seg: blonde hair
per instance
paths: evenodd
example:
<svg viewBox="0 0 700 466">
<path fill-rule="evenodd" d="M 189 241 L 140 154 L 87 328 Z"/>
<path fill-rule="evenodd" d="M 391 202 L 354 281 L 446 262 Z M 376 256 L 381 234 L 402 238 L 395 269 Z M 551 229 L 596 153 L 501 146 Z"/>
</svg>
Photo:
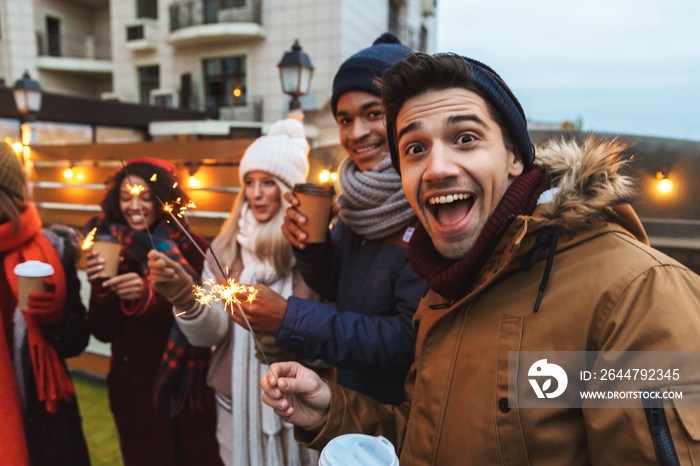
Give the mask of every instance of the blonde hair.
<svg viewBox="0 0 700 466">
<path fill-rule="evenodd" d="M 255 245 L 255 253 L 259 260 L 264 261 L 268 260 L 281 275 L 285 274 L 290 271 L 293 265 L 293 252 L 290 244 L 283 235 L 281 229 L 287 209 L 290 205 L 284 197 L 284 193 L 291 192 L 290 188 L 277 177 L 271 176 L 278 187 L 280 192 L 280 207 L 277 213 L 265 223 L 260 224 Z M 216 239 L 219 244 L 217 253 L 223 266 L 231 267 L 237 258 L 238 252 L 237 236 L 239 223 L 244 207 L 248 204 L 243 186 L 232 206 L 231 213 L 222 226 Z"/>
</svg>

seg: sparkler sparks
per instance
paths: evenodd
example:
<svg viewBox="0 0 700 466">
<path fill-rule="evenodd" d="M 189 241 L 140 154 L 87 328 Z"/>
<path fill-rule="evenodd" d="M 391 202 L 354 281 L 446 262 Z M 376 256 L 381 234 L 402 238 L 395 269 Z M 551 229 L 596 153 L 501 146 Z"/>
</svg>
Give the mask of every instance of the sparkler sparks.
<svg viewBox="0 0 700 466">
<path fill-rule="evenodd" d="M 127 184 L 126 186 L 132 196 L 140 196 L 141 193 L 145 190 L 144 186 L 139 184 L 133 185 L 131 185 Z"/>
<path fill-rule="evenodd" d="M 205 280 L 202 287 L 195 284 L 193 292 L 196 300 L 200 303 L 210 307 L 212 301 L 219 301 L 224 302 L 225 309 L 228 309 L 232 316 L 234 313 L 234 305 L 237 307 L 246 324 L 247 328 L 266 364 L 271 366 L 258 340 L 246 315 L 241 306 L 241 299 L 245 296 L 244 300 L 250 304 L 255 300 L 259 290 L 253 286 L 238 283 L 232 278 L 228 278 L 225 284 L 216 283 L 213 277 Z M 271 371 L 275 379 L 278 377 Z"/>
<path fill-rule="evenodd" d="M 155 182 L 157 179 L 157 175 L 155 172 L 150 179 L 151 182 Z"/>
<path fill-rule="evenodd" d="M 250 304 L 254 301 L 259 290 L 255 287 L 238 283 L 232 278 L 228 278 L 225 284 L 216 283 L 212 277 L 204 281 L 203 286 L 194 286 L 194 293 L 195 299 L 202 304 L 210 306 L 212 301 L 219 301 L 224 302 L 225 306 L 232 315 L 234 311 L 233 306 L 240 305 L 242 299 Z"/>
<path fill-rule="evenodd" d="M 84 250 L 88 250 L 93 247 L 95 232 L 96 234 L 97 227 L 94 227 L 88 234 L 85 238 L 82 244 L 81 249 Z"/>
</svg>

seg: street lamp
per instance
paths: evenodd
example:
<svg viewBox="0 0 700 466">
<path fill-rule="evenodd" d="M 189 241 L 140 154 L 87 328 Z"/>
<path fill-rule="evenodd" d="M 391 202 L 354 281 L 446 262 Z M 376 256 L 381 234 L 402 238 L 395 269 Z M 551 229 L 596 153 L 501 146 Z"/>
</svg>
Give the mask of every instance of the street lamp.
<svg viewBox="0 0 700 466">
<path fill-rule="evenodd" d="M 301 103 L 299 97 L 308 93 L 310 88 L 311 80 L 314 69 L 309 57 L 305 52 L 303 52 L 298 40 L 295 40 L 291 50 L 285 53 L 278 65 L 283 92 L 292 97 L 289 107 L 291 112 L 301 109 Z"/>
<path fill-rule="evenodd" d="M 31 141 L 31 128 L 25 123 L 34 121 L 41 107 L 42 94 L 40 84 L 31 78 L 28 71 L 25 71 L 22 77 L 15 82 L 13 89 L 14 98 L 17 109 L 20 114 L 20 139 L 25 171 L 25 178 L 27 181 L 27 199 L 30 200 L 33 196 L 33 184 L 31 181 L 32 165 L 30 161 L 30 152 L 29 145 Z"/>
<path fill-rule="evenodd" d="M 29 72 L 25 71 L 22 77 L 15 82 L 13 90 L 15 102 L 18 112 L 24 115 L 24 121 L 34 121 L 41 107 L 41 103 L 42 97 L 40 84 L 31 78 Z"/>
</svg>

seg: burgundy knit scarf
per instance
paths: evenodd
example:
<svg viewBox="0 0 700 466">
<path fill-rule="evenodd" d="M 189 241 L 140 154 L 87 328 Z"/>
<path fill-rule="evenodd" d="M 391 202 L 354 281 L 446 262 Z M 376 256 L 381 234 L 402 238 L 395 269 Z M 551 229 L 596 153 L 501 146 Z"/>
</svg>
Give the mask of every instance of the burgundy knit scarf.
<svg viewBox="0 0 700 466">
<path fill-rule="evenodd" d="M 470 291 L 484 264 L 494 249 L 512 219 L 519 215 L 530 215 L 534 211 L 540 194 L 548 188 L 541 170 L 535 167 L 514 180 L 488 220 L 471 251 L 463 258 L 455 260 L 446 259 L 436 250 L 429 235 L 422 224 L 418 225 L 408 245 L 408 259 L 415 272 L 426 281 L 431 289 L 445 298 L 456 299 L 463 297 Z"/>
</svg>

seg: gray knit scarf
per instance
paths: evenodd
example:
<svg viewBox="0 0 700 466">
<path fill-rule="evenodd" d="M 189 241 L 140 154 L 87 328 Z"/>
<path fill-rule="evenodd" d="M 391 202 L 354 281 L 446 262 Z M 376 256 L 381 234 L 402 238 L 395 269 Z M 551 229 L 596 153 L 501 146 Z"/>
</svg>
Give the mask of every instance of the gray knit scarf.
<svg viewBox="0 0 700 466">
<path fill-rule="evenodd" d="M 401 179 L 392 166 L 389 154 L 371 170 L 362 172 L 350 158 L 346 158 L 340 167 L 339 182 L 343 194 L 338 198 L 341 205 L 340 217 L 356 233 L 368 239 L 377 239 L 385 237 L 397 232 L 414 221 L 416 217 L 405 196 L 402 188 Z"/>
</svg>

